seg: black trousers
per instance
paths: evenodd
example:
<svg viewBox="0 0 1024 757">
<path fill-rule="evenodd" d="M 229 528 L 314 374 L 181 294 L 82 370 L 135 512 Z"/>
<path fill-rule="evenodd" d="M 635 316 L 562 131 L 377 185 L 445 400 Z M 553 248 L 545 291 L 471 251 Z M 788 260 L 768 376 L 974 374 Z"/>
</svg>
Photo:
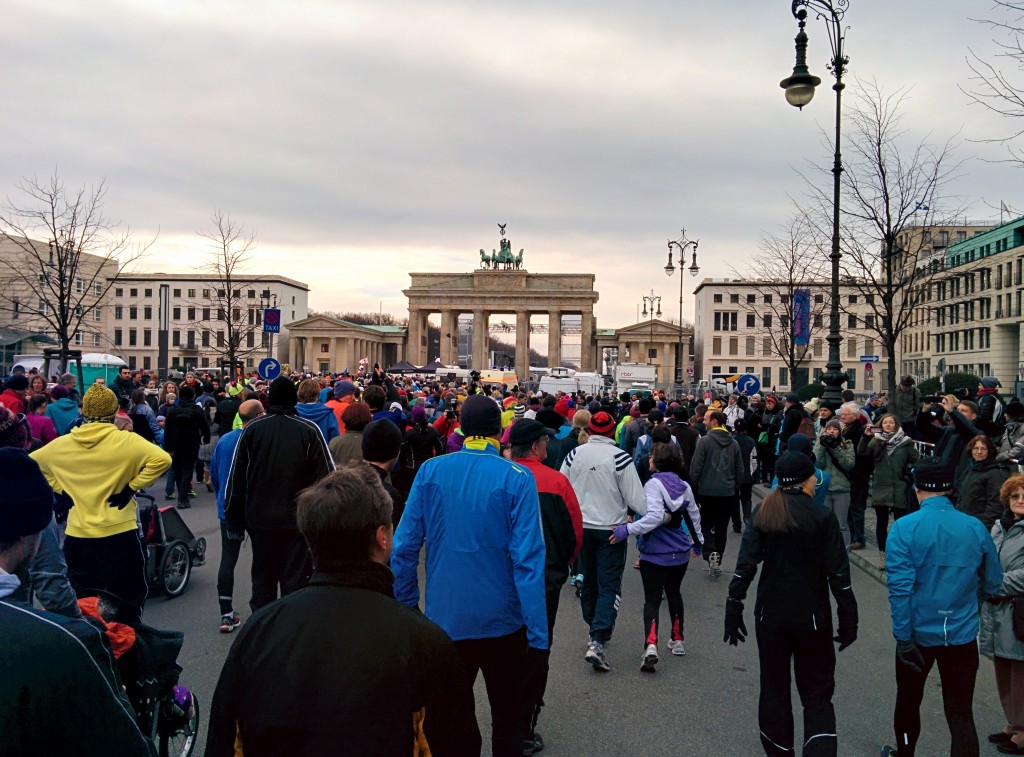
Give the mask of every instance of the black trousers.
<svg viewBox="0 0 1024 757">
<path fill-rule="evenodd" d="M 177 490 L 177 499 L 179 503 L 188 503 L 193 471 L 197 461 L 198 448 L 193 449 L 179 449 L 175 451 L 172 462 Z"/>
<path fill-rule="evenodd" d="M 116 620 L 133 625 L 141 622 L 144 605 L 148 594 L 148 586 L 145 570 L 146 559 L 143 544 L 135 529 L 123 533 L 100 538 L 86 538 L 66 536 L 63 549 L 68 568 L 68 579 L 77 597 L 95 596 L 98 591 L 111 593 L 120 599 L 120 607 Z"/>
<path fill-rule="evenodd" d="M 646 644 L 658 644 L 658 626 L 662 593 L 666 596 L 671 622 L 671 639 L 683 640 L 684 606 L 680 588 L 689 562 L 673 566 L 662 566 L 640 558 L 640 570 L 644 593 L 643 621 Z"/>
<path fill-rule="evenodd" d="M 492 754 L 496 757 L 522 757 L 525 731 L 523 691 L 527 656 L 526 628 L 522 628 L 512 634 L 500 637 L 480 639 L 468 639 L 454 642 L 463 662 L 463 667 L 471 687 L 475 681 L 479 671 L 483 673 L 492 717 Z"/>
<path fill-rule="evenodd" d="M 227 539 L 227 526 L 221 521 L 220 526 L 222 550 L 217 578 L 217 587 L 221 615 L 230 614 L 233 610 L 234 571 L 241 551 L 242 541 Z"/>
<path fill-rule="evenodd" d="M 523 699 L 526 704 L 526 736 L 532 736 L 537 724 L 541 709 L 544 705 L 544 698 L 549 671 L 550 648 L 553 644 L 553 631 L 557 614 L 562 585 L 560 580 L 556 588 L 546 590 L 546 603 L 549 650 L 530 649 L 527 656 L 526 671 L 523 693 Z"/>
<path fill-rule="evenodd" d="M 701 512 L 702 528 L 705 539 L 703 554 L 706 560 L 712 552 L 718 552 L 720 557 L 724 558 L 728 532 L 730 515 L 739 505 L 738 496 L 719 496 L 699 495 L 699 503 Z"/>
<path fill-rule="evenodd" d="M 762 746 L 769 757 L 795 754 L 790 670 L 792 666 L 800 699 L 803 706 L 804 738 L 802 754 L 806 757 L 835 757 L 837 753 L 836 720 L 832 699 L 834 688 L 835 654 L 831 632 L 789 629 L 758 622 L 755 627 L 760 663 L 759 726 Z"/>
<path fill-rule="evenodd" d="M 874 506 L 876 517 L 876 540 L 879 551 L 884 553 L 886 548 L 888 528 L 889 514 L 891 511 L 894 521 L 908 513 L 905 509 L 880 506 Z"/>
<path fill-rule="evenodd" d="M 251 574 L 252 582 L 252 595 L 249 608 L 254 612 L 278 598 L 278 587 L 283 596 L 306 586 L 312 573 L 312 564 L 306 543 L 298 531 L 289 529 L 250 529 L 249 533 L 253 551 Z"/>
<path fill-rule="evenodd" d="M 937 662 L 941 683 L 944 711 L 951 737 L 950 757 L 977 757 L 979 753 L 979 741 L 973 717 L 973 700 L 979 657 L 976 640 L 966 644 L 937 647 L 919 647 L 925 662 L 923 673 L 915 673 L 896 660 L 897 696 L 894 715 L 894 726 L 899 757 L 914 757 L 917 742 L 920 732 L 920 709 L 927 677 L 933 665 Z"/>
</svg>

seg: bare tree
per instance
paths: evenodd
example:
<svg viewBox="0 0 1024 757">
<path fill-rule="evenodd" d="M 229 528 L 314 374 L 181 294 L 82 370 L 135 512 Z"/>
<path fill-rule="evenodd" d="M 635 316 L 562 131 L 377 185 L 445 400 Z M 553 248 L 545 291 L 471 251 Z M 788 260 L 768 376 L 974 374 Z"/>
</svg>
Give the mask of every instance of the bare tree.
<svg viewBox="0 0 1024 757">
<path fill-rule="evenodd" d="M 877 336 L 886 354 L 889 392 L 894 392 L 897 379 L 896 358 L 901 336 L 927 306 L 929 286 L 945 263 L 939 256 L 928 257 L 932 249 L 925 232 L 934 227 L 956 225 L 964 210 L 946 190 L 956 177 L 962 162 L 955 158 L 955 136 L 935 146 L 926 138 L 918 142 L 908 138 L 901 124 L 905 90 L 887 94 L 875 83 L 866 83 L 855 94 L 855 106 L 846 114 L 845 163 L 842 175 L 841 210 L 842 285 L 858 295 L 857 309 L 852 309 L 848 299 L 839 303 L 844 312 L 864 318 L 858 325 Z M 832 233 L 825 220 L 832 218 L 832 191 L 814 190 L 817 201 L 818 232 L 823 239 Z"/>
<path fill-rule="evenodd" d="M 778 355 L 785 361 L 795 389 L 800 367 L 812 357 L 813 337 L 821 328 L 825 304 L 826 255 L 817 245 L 814 233 L 804 218 L 798 216 L 791 219 L 780 234 L 764 235 L 759 244 L 760 253 L 744 264 L 742 271 L 732 267 L 733 274 L 744 280 L 756 282 L 762 297 L 760 302 L 753 296 L 740 303 L 741 310 L 749 320 L 763 328 L 763 335 L 770 340 L 773 353 Z"/>
<path fill-rule="evenodd" d="M 103 213 L 107 192 L 104 180 L 93 186 L 69 189 L 56 171 L 46 179 L 24 179 L 16 186 L 25 197 L 17 201 L 9 199 L 0 212 L 0 230 L 5 236 L 6 253 L 0 256 L 0 306 L 15 320 L 53 336 L 60 348 L 60 371 L 67 371 L 69 349 L 85 343 L 85 334 L 103 335 L 101 308 L 118 276 L 143 257 L 155 239 L 143 244 L 134 243 L 129 229 L 120 230 Z"/>
<path fill-rule="evenodd" d="M 1006 41 L 994 40 L 997 51 L 994 56 L 994 61 L 980 56 L 972 50 L 966 62 L 972 73 L 969 79 L 969 86 L 960 88 L 974 103 L 1011 120 L 1013 125 L 1009 133 L 1002 137 L 980 141 L 1004 143 L 1009 153 L 1008 161 L 1024 167 L 1024 151 L 1016 143 L 1024 134 L 1024 82 L 1015 79 L 1024 67 L 1024 3 L 1020 0 L 993 0 L 995 9 L 1000 9 L 1011 17 L 1007 20 L 991 19 L 973 19 L 989 26 L 998 34 L 1004 35 Z M 1005 69 L 1016 70 L 1014 74 L 1007 73 Z"/>
<path fill-rule="evenodd" d="M 207 242 L 209 249 L 208 260 L 201 270 L 202 296 L 195 301 L 195 307 L 189 307 L 189 320 L 195 329 L 186 336 L 193 341 L 196 330 L 201 333 L 205 348 L 208 344 L 221 359 L 232 367 L 265 346 L 262 330 L 262 309 L 258 304 L 271 304 L 266 298 L 259 278 L 245 272 L 256 244 L 255 234 L 246 232 L 243 225 L 232 220 L 229 215 L 216 209 L 211 216 L 212 228 L 196 233 Z M 255 299 L 248 296 L 250 292 L 254 292 Z M 188 346 L 196 347 L 192 341 Z"/>
</svg>

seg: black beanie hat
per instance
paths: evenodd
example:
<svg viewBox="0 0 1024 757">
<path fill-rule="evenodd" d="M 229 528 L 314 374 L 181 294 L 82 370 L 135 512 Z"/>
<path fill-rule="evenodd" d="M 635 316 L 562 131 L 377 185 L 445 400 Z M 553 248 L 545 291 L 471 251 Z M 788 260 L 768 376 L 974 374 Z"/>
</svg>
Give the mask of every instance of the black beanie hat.
<svg viewBox="0 0 1024 757">
<path fill-rule="evenodd" d="M 53 492 L 42 473 L 39 466 L 24 450 L 12 448 L 1 448 L 0 453 L 0 541 L 14 541 L 23 536 L 33 535 L 43 530 L 50 522 L 53 511 Z"/>
<path fill-rule="evenodd" d="M 641 415 L 645 415 L 649 413 L 654 406 L 652 401 L 648 398 L 644 398 L 640 399 L 638 405 Z"/>
<path fill-rule="evenodd" d="M 791 451 L 785 452 L 776 463 L 775 471 L 780 487 L 790 487 L 798 485 L 815 475 L 814 465 L 806 455 Z"/>
<path fill-rule="evenodd" d="M 269 405 L 276 406 L 294 407 L 298 404 L 297 389 L 290 379 L 284 376 L 279 376 L 270 384 L 268 396 L 269 396 Z"/>
<path fill-rule="evenodd" d="M 385 463 L 396 458 L 399 454 L 402 442 L 402 434 L 397 425 L 391 420 L 387 418 L 372 422 L 365 427 L 362 434 L 362 451 L 364 460 L 371 462 Z"/>
<path fill-rule="evenodd" d="M 787 443 L 788 451 L 807 455 L 809 458 L 813 458 L 813 449 L 811 439 L 803 434 L 798 433 L 794 433 L 789 439 Z"/>
<path fill-rule="evenodd" d="M 489 437 L 498 435 L 501 431 L 501 411 L 496 402 L 483 394 L 475 394 L 466 399 L 461 408 L 461 429 L 465 437 L 480 436 Z"/>
<path fill-rule="evenodd" d="M 27 390 L 29 385 L 29 379 L 23 374 L 16 374 L 7 380 L 7 388 L 16 391 Z"/>
<path fill-rule="evenodd" d="M 193 400 L 195 397 L 194 389 L 189 385 L 185 384 L 181 384 L 178 388 L 178 396 L 182 401 L 187 402 Z"/>
<path fill-rule="evenodd" d="M 914 464 L 913 471 L 914 485 L 920 491 L 935 492 L 952 491 L 954 484 L 954 475 L 955 471 L 953 467 L 945 464 L 939 458 L 930 457 L 922 459 Z"/>
</svg>

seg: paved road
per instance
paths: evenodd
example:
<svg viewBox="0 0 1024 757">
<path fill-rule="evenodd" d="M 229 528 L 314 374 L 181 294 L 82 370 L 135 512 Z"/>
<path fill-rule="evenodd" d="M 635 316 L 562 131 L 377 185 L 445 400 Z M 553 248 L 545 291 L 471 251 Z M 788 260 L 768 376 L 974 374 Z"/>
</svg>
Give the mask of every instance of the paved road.
<svg viewBox="0 0 1024 757">
<path fill-rule="evenodd" d="M 639 572 L 627 567 L 617 633 L 608 646 L 613 671 L 598 675 L 582 659 L 587 637 L 575 597 L 568 586 L 563 593 L 556 630 L 548 697 L 539 727 L 547 745 L 543 753 L 551 757 L 585 755 L 723 755 L 753 757 L 761 754 L 757 730 L 758 662 L 754 640 L 736 648 L 725 645 L 721 639 L 727 582 L 739 542 L 736 536 L 726 553 L 724 578 L 712 581 L 695 563 L 682 584 L 686 609 L 686 657 L 663 656 L 656 675 L 640 673 L 639 664 L 643 649 L 642 592 Z M 838 657 L 836 698 L 840 755 L 875 757 L 882 742 L 892 742 L 891 714 L 895 696 L 892 641 L 885 588 L 856 567 L 852 572 L 861 618 L 859 641 Z M 183 513 L 189 525 L 210 542 L 208 565 L 196 569 L 185 594 L 176 600 L 152 599 L 146 609 L 146 621 L 155 626 L 185 630 L 186 640 L 182 656 L 183 682 L 196 691 L 204 708 L 203 727 L 219 671 L 233 636 L 219 634 L 216 577 L 220 551 L 219 534 L 212 495 L 202 492 L 192 509 Z M 937 673 L 932 673 L 922 711 L 923 733 L 917 754 L 929 757 L 949 753 Z M 990 662 L 982 659 L 974 710 L 981 737 L 1003 724 Z M 251 551 L 245 546 L 236 575 L 236 608 L 247 618 Z M 488 741 L 489 713 L 481 678 L 477 686 L 478 719 Z M 752 632 L 751 605 L 748 601 L 746 619 Z M 997 753 L 983 741 L 982 754 Z M 802 733 L 796 696 L 797 734 Z M 201 755 L 205 738 L 195 752 Z"/>
</svg>

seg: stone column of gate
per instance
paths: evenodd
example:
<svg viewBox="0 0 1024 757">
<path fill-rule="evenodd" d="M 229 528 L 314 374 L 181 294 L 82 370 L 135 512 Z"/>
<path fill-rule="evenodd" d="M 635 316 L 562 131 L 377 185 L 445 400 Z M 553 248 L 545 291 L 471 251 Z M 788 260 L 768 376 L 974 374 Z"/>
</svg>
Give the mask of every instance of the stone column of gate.
<svg viewBox="0 0 1024 757">
<path fill-rule="evenodd" d="M 594 319 L 593 312 L 589 310 L 582 311 L 581 328 L 581 349 L 580 370 L 584 372 L 594 372 L 598 369 L 594 354 L 595 347 L 594 330 Z"/>
<path fill-rule="evenodd" d="M 487 312 L 482 310 L 473 310 L 473 344 L 472 367 L 477 370 L 483 370 L 489 368 L 487 356 L 489 343 L 488 321 L 489 317 Z"/>
<path fill-rule="evenodd" d="M 517 376 L 524 381 L 529 379 L 529 324 L 530 316 L 528 311 L 522 310 L 516 310 L 516 317 L 515 367 Z"/>
<path fill-rule="evenodd" d="M 548 364 L 549 368 L 559 366 L 561 362 L 561 312 L 557 310 L 553 310 L 548 313 L 549 322 L 548 333 Z"/>
<path fill-rule="evenodd" d="M 418 366 L 423 364 L 419 358 L 419 354 L 421 339 L 422 315 L 420 310 L 410 308 L 407 330 L 405 353 L 404 359 L 409 362 Z"/>
<path fill-rule="evenodd" d="M 452 346 L 452 342 L 450 334 L 457 334 L 457 312 L 449 309 L 441 310 L 440 341 L 440 350 L 439 359 L 446 365 L 454 365 L 455 361 L 451 358 Z"/>
</svg>

